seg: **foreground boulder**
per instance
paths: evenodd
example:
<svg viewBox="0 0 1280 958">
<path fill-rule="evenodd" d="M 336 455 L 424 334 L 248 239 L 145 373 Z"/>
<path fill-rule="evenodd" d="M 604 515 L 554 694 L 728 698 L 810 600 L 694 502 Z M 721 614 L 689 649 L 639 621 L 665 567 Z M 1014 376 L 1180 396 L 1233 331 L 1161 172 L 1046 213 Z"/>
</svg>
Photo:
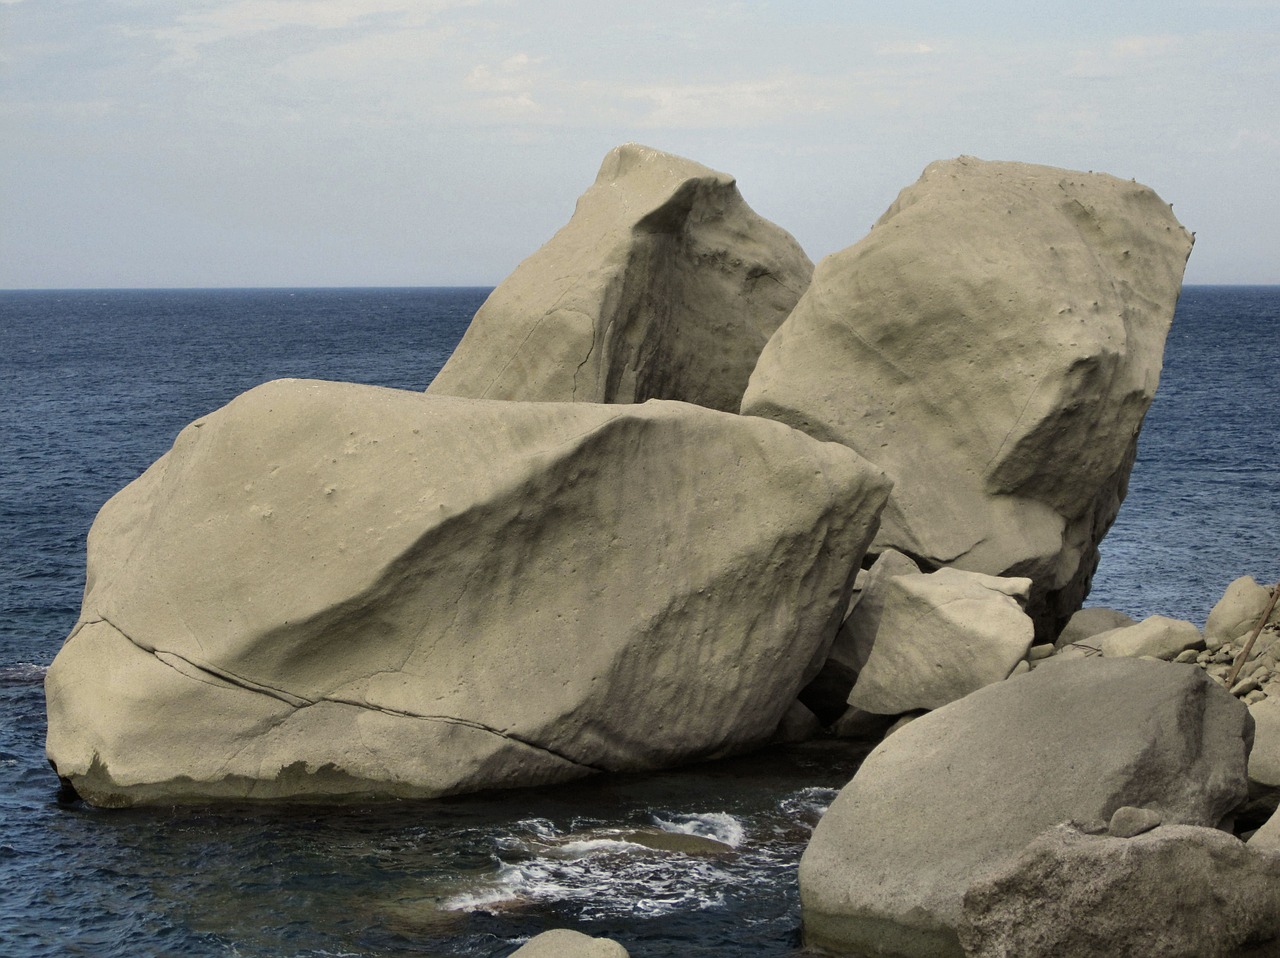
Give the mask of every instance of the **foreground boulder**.
<svg viewBox="0 0 1280 958">
<path fill-rule="evenodd" d="M 182 431 L 172 450 L 103 507 L 89 536 L 87 584 L 81 618 L 47 674 L 48 754 L 58 773 L 95 805 L 219 798 L 427 796 L 570 779 L 592 771 L 652 768 L 744 750 L 769 740 L 799 691 L 826 655 L 889 485 L 882 474 L 844 447 L 819 443 L 781 425 L 665 401 L 631 406 L 467 401 L 350 384 L 282 380 L 253 390 Z"/>
<path fill-rule="evenodd" d="M 965 158 L 930 165 L 916 184 L 904 190 L 863 241 L 822 261 L 808 291 L 762 353 L 743 400 L 742 413 L 779 419 L 820 438 L 845 443 L 885 469 L 896 482 L 872 551 L 895 547 L 932 568 L 947 565 L 994 575 L 1030 577 L 1035 583 L 1029 610 L 1041 642 L 1051 641 L 1086 595 L 1097 560 L 1096 546 L 1118 512 L 1134 457 L 1138 432 L 1159 380 L 1163 350 L 1192 240 L 1159 197 L 1145 186 L 1104 175 Z"/>
<path fill-rule="evenodd" d="M 1023 675 L 988 687 L 902 726 L 874 750 L 819 823 L 801 861 L 799 873 L 805 940 L 809 945 L 832 952 L 910 958 L 962 955 L 959 933 L 963 892 L 975 879 L 1053 825 L 1070 820 L 1106 822 L 1123 806 L 1156 808 L 1165 824 L 1217 825 L 1247 795 L 1246 760 L 1252 728 L 1246 708 L 1195 667 L 1143 660 L 1094 657 Z"/>
<path fill-rule="evenodd" d="M 1162 826 L 1130 838 L 1087 834 L 1070 825 L 1061 825 L 1036 838 L 1019 854 L 969 887 L 964 896 L 960 937 L 967 958 L 1092 958 L 1105 955 L 1174 958 L 1280 954 L 1280 855 L 1256 849 L 1220 830 L 1184 825 Z"/>
<path fill-rule="evenodd" d="M 492 292 L 429 390 L 432 394 L 518 400 L 636 403 L 652 398 L 677 399 L 736 413 L 758 354 L 809 284 L 813 265 L 790 234 L 756 215 L 743 200 L 732 178 L 689 160 L 630 143 L 609 153 L 595 182 L 579 200 L 571 221 Z"/>
</svg>

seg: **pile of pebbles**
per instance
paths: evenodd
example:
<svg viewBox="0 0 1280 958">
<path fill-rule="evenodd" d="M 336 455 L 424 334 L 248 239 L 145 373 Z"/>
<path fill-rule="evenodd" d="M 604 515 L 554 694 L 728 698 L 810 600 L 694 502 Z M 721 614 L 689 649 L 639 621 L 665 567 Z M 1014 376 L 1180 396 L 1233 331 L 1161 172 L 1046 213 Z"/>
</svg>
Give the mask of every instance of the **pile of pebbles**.
<svg viewBox="0 0 1280 958">
<path fill-rule="evenodd" d="M 1273 588 L 1258 584 L 1252 577 L 1245 576 L 1232 582 L 1209 615 L 1203 632 L 1190 623 L 1154 615 L 1138 624 L 1115 611 L 1097 608 L 1081 610 L 1066 627 L 1057 647 L 1033 647 L 1029 656 L 1032 667 L 1059 660 L 1092 655 L 1149 657 L 1200 666 L 1216 683 L 1226 686 L 1236 664 L 1265 613 L 1268 621 L 1258 633 L 1228 691 L 1250 705 L 1280 693 L 1280 605 L 1273 600 Z"/>
</svg>

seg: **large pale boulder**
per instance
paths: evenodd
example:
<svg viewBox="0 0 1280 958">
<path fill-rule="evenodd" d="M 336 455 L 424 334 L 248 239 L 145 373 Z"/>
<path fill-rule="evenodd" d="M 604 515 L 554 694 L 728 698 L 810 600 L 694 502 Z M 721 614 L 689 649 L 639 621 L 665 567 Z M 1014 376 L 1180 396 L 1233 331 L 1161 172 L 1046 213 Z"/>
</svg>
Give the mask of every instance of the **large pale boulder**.
<svg viewBox="0 0 1280 958">
<path fill-rule="evenodd" d="M 819 823 L 801 861 L 799 873 L 805 939 L 811 946 L 839 953 L 925 958 L 963 954 L 958 936 L 963 892 L 977 877 L 1054 825 L 1069 820 L 1107 822 L 1121 806 L 1150 807 L 1168 824 L 1216 825 L 1247 795 L 1246 760 L 1252 729 L 1245 707 L 1195 667 L 1144 660 L 1094 657 L 1023 675 L 987 687 L 904 725 L 874 750 Z"/>
<path fill-rule="evenodd" d="M 801 699 L 826 725 L 831 726 L 845 715 L 851 690 L 871 651 L 883 612 L 887 582 L 896 575 L 920 575 L 920 570 L 913 560 L 895 550 L 885 550 L 869 569 L 859 573 L 849 611 L 837 634 L 825 664 L 817 677 L 802 691 Z"/>
<path fill-rule="evenodd" d="M 808 285 L 814 266 L 790 234 L 755 214 L 743 200 L 732 177 L 683 158 L 630 143 L 607 154 L 594 184 L 581 196 L 571 221 L 492 292 L 429 390 L 432 394 L 519 400 L 637 403 L 652 398 L 682 400 L 735 413 L 759 353 Z"/>
<path fill-rule="evenodd" d="M 628 958 L 629 953 L 620 943 L 607 938 L 594 938 L 579 932 L 568 929 L 554 929 L 535 936 L 513 953 L 511 958 Z"/>
<path fill-rule="evenodd" d="M 866 574 L 858 601 L 842 624 L 832 648 L 831 658 L 855 672 L 861 671 L 871 654 L 889 593 L 889 582 L 898 576 L 922 574 L 919 566 L 909 557 L 893 549 L 888 549 L 879 556 Z"/>
<path fill-rule="evenodd" d="M 1249 775 L 1251 780 L 1260 785 L 1280 790 L 1280 696 L 1270 695 L 1266 698 L 1249 705 L 1250 712 L 1254 719 L 1256 727 L 1255 743 L 1249 759 Z"/>
<path fill-rule="evenodd" d="M 1122 612 L 1104 607 L 1088 607 L 1081 609 L 1072 615 L 1056 639 L 1055 646 L 1059 648 L 1068 645 L 1085 642 L 1094 636 L 1110 630 L 1136 624 L 1136 620 Z"/>
<path fill-rule="evenodd" d="M 1250 576 L 1242 576 L 1230 583 L 1221 598 L 1211 611 L 1206 622 L 1205 633 L 1208 649 L 1219 649 L 1223 644 L 1247 637 L 1252 631 L 1267 608 L 1271 593 L 1270 588 L 1259 584 Z M 1268 618 L 1270 622 L 1280 622 L 1280 606 L 1277 606 Z"/>
<path fill-rule="evenodd" d="M 819 443 L 783 425 L 661 400 L 638 406 L 498 402 L 448 398 L 348 384 L 280 380 L 255 389 L 183 430 L 171 451 L 103 507 L 89 536 L 87 581 L 81 618 L 47 674 L 48 754 L 57 771 L 91 802 L 107 805 L 214 798 L 427 796 L 569 779 L 596 770 L 644 769 L 740 751 L 767 741 L 828 650 L 888 487 L 884 475 L 842 446 Z"/>
<path fill-rule="evenodd" d="M 1034 625 L 1023 609 L 1031 584 L 1026 578 L 1002 578 L 945 567 L 928 575 L 895 576 L 885 583 L 882 615 L 870 654 L 849 696 L 849 704 L 864 711 L 887 715 L 938 708 L 987 685 L 1008 678 L 1016 666 L 1025 660 L 1034 637 Z"/>
<path fill-rule="evenodd" d="M 960 936 L 967 958 L 1092 958 L 1107 955 L 1146 958 L 1213 958 L 1217 956 L 1280 955 L 1280 855 L 1259 850 L 1220 830 L 1186 825 L 1165 825 L 1130 838 L 1088 834 L 1070 825 L 1057 826 L 1036 838 L 1023 851 L 974 883 L 965 892 Z"/>
<path fill-rule="evenodd" d="M 1030 610 L 1041 642 L 1050 641 L 1086 595 L 1097 560 L 1096 545 L 1112 522 L 1124 495 L 1141 424 L 1157 387 L 1163 352 L 1192 239 L 1151 189 L 1109 176 L 964 157 L 930 165 L 917 183 L 904 190 L 863 241 L 822 261 L 807 292 L 765 348 L 743 399 L 742 413 L 779 419 L 820 438 L 842 442 L 884 468 L 896 482 L 873 551 L 894 547 L 932 567 L 947 565 L 994 575 L 1031 577 L 1035 583 Z"/>
<path fill-rule="evenodd" d="M 1102 656 L 1115 657 L 1121 656 L 1136 657 L 1148 656 L 1171 661 L 1186 650 L 1204 648 L 1204 640 L 1198 628 L 1190 622 L 1159 615 L 1152 615 L 1135 624 L 1123 626 L 1094 635 L 1088 640 L 1087 644 L 1100 650 Z"/>
</svg>

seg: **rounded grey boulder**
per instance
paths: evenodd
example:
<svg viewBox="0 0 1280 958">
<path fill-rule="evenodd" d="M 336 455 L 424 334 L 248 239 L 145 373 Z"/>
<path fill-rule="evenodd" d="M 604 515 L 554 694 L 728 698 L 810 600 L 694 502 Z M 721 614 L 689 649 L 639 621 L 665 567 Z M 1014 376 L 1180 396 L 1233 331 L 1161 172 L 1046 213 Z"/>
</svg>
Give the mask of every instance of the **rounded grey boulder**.
<svg viewBox="0 0 1280 958">
<path fill-rule="evenodd" d="M 864 240 L 820 262 L 809 288 L 762 353 L 743 400 L 742 413 L 779 419 L 824 440 L 842 442 L 885 469 L 896 483 L 872 551 L 895 547 L 931 569 L 946 565 L 997 576 L 1030 577 L 1035 584 L 1028 608 L 1041 642 L 1050 641 L 1085 597 L 1097 560 L 1096 545 L 1116 516 L 1134 457 L 1138 432 L 1157 386 L 1164 348 L 1192 239 L 1158 196 L 1145 186 L 1104 175 L 963 157 L 932 164 L 896 200 Z"/>
<path fill-rule="evenodd" d="M 1146 660 L 1094 657 L 1035 671 L 984 688 L 904 725 L 874 750 L 819 823 L 799 866 L 805 942 L 822 950 L 900 958 L 962 955 L 958 934 L 964 890 L 983 872 L 1021 849 L 1044 830 L 1067 820 L 1104 823 L 1123 805 L 1153 808 L 1164 822 L 1215 826 L 1247 796 L 1246 760 L 1253 727 L 1244 706 L 1195 667 Z"/>
<path fill-rule="evenodd" d="M 883 474 L 840 445 L 820 443 L 782 425 L 669 401 L 632 406 L 467 400 L 340 383 L 281 381 L 258 387 L 183 430 L 171 451 L 104 506 L 90 531 L 83 614 L 47 673 L 48 758 L 87 800 L 102 806 L 190 800 L 429 796 L 571 779 L 593 771 L 653 768 L 745 750 L 768 741 L 832 642 L 889 485 Z"/>
<path fill-rule="evenodd" d="M 795 240 L 784 230 L 760 217 L 744 202 L 732 177 L 683 158 L 632 143 L 609 152 L 593 185 L 579 198 L 572 220 L 497 287 L 477 313 L 456 350 L 428 388 L 431 394 L 532 401 L 642 402 L 650 398 L 675 399 L 735 413 L 760 352 L 807 287 L 814 267 Z"/>
</svg>

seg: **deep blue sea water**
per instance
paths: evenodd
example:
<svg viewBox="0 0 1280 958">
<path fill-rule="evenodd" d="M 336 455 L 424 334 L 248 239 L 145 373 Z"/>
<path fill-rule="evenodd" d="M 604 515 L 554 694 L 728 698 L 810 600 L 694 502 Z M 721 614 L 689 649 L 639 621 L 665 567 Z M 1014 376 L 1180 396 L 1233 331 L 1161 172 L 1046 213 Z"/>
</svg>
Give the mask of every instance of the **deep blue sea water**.
<svg viewBox="0 0 1280 958">
<path fill-rule="evenodd" d="M 562 925 L 617 937 L 637 956 L 787 956 L 797 949 L 796 859 L 819 812 L 861 758 L 848 746 L 824 743 L 659 775 L 624 776 L 508 795 L 337 809 L 196 808 L 100 812 L 63 796 L 43 757 L 43 674 L 76 617 L 83 583 L 85 534 L 100 504 L 159 456 L 185 424 L 264 380 L 288 376 L 354 381 L 421 390 L 438 371 L 487 289 L 360 289 L 346 290 L 0 292 L 0 853 L 0 955 L 15 958 L 62 955 L 137 956 L 506 955 L 531 933 Z M 1110 605 L 1137 616 L 1160 612 L 1201 623 L 1226 584 L 1241 573 L 1274 583 L 1280 574 L 1280 287 L 1192 287 L 1185 290 L 1168 344 L 1161 388 L 1147 421 L 1125 507 L 1107 540 L 1089 604 Z M 694 856 L 642 851 L 610 840 L 610 829 L 640 827 L 707 835 L 734 847 L 730 855 Z"/>
</svg>

